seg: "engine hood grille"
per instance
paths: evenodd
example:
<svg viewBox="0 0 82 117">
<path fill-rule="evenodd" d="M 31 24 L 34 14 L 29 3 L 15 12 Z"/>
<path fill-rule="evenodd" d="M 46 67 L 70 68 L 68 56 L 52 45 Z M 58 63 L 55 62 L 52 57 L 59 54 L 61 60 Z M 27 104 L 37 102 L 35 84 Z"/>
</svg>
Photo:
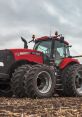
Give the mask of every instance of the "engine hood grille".
<svg viewBox="0 0 82 117">
<path fill-rule="evenodd" d="M 13 62 L 14 61 L 14 57 L 11 51 L 9 50 L 0 50 L 0 63 L 2 64 L 3 62 L 3 66 L 0 66 L 0 72 L 2 72 L 2 73 L 7 71 L 10 66 Z"/>
</svg>

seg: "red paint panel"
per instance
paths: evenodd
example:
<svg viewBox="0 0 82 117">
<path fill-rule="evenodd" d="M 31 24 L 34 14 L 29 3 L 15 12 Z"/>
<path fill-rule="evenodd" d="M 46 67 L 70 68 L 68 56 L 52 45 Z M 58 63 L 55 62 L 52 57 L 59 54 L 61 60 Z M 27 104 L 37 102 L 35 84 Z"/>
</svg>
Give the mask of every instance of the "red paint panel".
<svg viewBox="0 0 82 117">
<path fill-rule="evenodd" d="M 43 57 L 35 54 L 31 54 L 31 52 L 37 52 L 41 54 L 43 53 L 41 52 L 39 52 L 35 50 L 27 49 L 11 49 L 12 52 L 15 58 L 15 60 L 18 60 L 16 61 L 21 60 L 26 60 L 32 62 L 39 63 L 43 63 Z M 20 55 L 22 54 L 19 54 L 24 52 L 28 54 L 24 54 Z"/>
<path fill-rule="evenodd" d="M 72 63 L 76 63 L 80 64 L 78 60 L 77 59 L 69 58 L 64 58 L 61 62 L 59 66 L 61 70 L 62 69 L 65 68 L 68 64 Z"/>
</svg>

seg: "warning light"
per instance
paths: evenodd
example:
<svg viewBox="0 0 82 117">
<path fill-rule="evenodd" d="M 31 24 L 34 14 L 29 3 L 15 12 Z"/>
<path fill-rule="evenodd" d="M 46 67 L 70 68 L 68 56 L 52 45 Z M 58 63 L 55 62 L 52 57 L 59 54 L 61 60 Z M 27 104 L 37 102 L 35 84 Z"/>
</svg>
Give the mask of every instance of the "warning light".
<svg viewBox="0 0 82 117">
<path fill-rule="evenodd" d="M 33 41 L 35 39 L 35 35 L 32 35 Z"/>
<path fill-rule="evenodd" d="M 58 36 L 58 31 L 56 31 L 55 34 L 55 36 Z"/>
</svg>

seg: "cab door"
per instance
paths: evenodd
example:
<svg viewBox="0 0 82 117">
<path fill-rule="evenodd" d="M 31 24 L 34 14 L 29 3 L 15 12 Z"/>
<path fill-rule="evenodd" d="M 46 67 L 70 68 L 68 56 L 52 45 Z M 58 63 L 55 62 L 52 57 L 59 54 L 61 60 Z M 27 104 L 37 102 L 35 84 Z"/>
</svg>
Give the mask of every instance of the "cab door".
<svg viewBox="0 0 82 117">
<path fill-rule="evenodd" d="M 66 57 L 66 53 L 65 44 L 60 42 L 59 40 L 55 40 L 54 51 L 53 57 L 54 57 L 56 65 L 58 66 L 62 60 L 62 59 Z"/>
</svg>

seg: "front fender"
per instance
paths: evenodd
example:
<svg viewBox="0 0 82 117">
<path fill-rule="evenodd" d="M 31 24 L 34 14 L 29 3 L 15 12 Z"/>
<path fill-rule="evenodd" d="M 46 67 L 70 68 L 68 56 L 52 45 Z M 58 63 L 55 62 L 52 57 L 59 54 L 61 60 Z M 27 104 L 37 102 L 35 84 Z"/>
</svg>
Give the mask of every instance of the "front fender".
<svg viewBox="0 0 82 117">
<path fill-rule="evenodd" d="M 59 66 L 61 68 L 59 69 L 64 69 L 68 64 L 75 63 L 80 64 L 78 60 L 77 59 L 69 58 L 64 58 L 61 62 Z"/>
</svg>

